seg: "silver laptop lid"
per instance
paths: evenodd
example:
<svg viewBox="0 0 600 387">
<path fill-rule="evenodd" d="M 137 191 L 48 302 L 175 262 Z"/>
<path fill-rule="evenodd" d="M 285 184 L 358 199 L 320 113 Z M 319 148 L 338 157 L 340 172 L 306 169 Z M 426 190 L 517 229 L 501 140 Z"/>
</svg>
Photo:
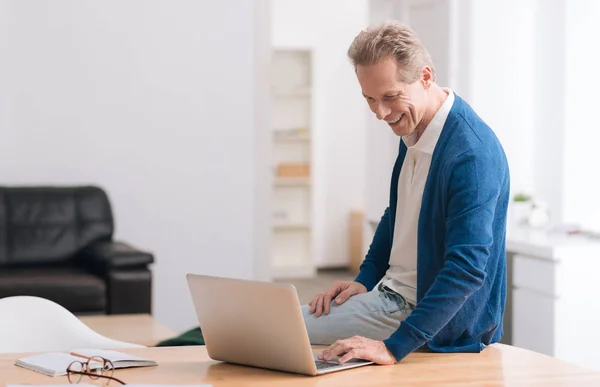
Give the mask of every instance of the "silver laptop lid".
<svg viewBox="0 0 600 387">
<path fill-rule="evenodd" d="M 206 344 L 207 352 L 212 359 L 234 363 L 291 372 L 313 375 L 317 373 L 308 336 L 304 322 L 296 289 L 290 284 L 278 284 L 247 280 L 188 274 L 187 279 L 193 301 Z"/>
</svg>

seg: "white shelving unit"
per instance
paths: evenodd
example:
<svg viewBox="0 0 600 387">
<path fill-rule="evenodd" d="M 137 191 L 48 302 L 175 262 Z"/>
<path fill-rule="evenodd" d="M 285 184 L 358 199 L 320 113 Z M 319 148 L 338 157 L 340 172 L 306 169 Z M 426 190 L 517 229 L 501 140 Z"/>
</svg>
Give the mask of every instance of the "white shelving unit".
<svg viewBox="0 0 600 387">
<path fill-rule="evenodd" d="M 273 190 L 271 268 L 273 278 L 305 277 L 312 276 L 315 272 L 312 236 L 312 173 L 311 108 L 312 101 L 311 82 L 312 54 L 310 50 L 288 49 L 278 49 L 273 50 L 271 74 L 272 89 L 271 98 L 273 154 Z"/>
</svg>

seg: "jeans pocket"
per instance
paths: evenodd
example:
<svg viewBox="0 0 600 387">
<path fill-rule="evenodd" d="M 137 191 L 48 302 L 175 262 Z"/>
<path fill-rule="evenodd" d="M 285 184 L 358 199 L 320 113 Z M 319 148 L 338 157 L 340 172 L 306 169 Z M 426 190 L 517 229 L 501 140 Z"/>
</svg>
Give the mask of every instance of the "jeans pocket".
<svg viewBox="0 0 600 387">
<path fill-rule="evenodd" d="M 394 291 L 388 287 L 382 284 L 380 284 L 378 288 L 381 296 L 394 303 L 397 307 L 399 311 L 403 311 L 409 309 L 413 309 L 410 305 L 405 299 L 405 298 L 398 293 Z"/>
</svg>

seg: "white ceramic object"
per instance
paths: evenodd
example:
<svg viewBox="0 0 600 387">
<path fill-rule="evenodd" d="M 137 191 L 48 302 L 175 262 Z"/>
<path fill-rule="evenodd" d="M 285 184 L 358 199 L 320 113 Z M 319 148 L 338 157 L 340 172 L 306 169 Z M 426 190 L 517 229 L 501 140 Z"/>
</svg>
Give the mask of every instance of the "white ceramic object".
<svg viewBox="0 0 600 387">
<path fill-rule="evenodd" d="M 0 299 L 0 353 L 38 352 L 45 351 L 65 351 L 79 348 L 100 349 L 111 349 L 141 347 L 141 345 L 114 340 L 101 335 L 90 328 L 69 311 L 58 304 L 43 298 L 28 296 L 15 296 Z"/>
</svg>

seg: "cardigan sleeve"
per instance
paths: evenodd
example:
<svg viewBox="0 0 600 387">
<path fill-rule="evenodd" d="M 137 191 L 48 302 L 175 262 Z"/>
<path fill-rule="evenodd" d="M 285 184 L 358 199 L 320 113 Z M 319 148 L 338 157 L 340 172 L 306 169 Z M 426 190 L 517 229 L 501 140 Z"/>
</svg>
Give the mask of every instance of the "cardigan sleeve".
<svg viewBox="0 0 600 387">
<path fill-rule="evenodd" d="M 446 232 L 444 263 L 430 287 L 413 311 L 393 334 L 384 342 L 398 361 L 430 340 L 452 319 L 471 295 L 482 286 L 486 275 L 485 269 L 493 242 L 493 223 L 498 200 L 507 182 L 491 171 L 501 171 L 504 167 L 499 157 L 489 153 L 484 149 L 475 149 L 458 156 L 448 167 L 449 177 L 445 191 L 447 207 L 445 226 Z"/>
<path fill-rule="evenodd" d="M 389 261 L 391 250 L 391 236 L 390 223 L 389 206 L 384 212 L 376 230 L 374 237 L 367 254 L 363 262 L 360 267 L 360 271 L 355 280 L 364 285 L 369 292 L 384 276 L 389 267 Z"/>
</svg>

